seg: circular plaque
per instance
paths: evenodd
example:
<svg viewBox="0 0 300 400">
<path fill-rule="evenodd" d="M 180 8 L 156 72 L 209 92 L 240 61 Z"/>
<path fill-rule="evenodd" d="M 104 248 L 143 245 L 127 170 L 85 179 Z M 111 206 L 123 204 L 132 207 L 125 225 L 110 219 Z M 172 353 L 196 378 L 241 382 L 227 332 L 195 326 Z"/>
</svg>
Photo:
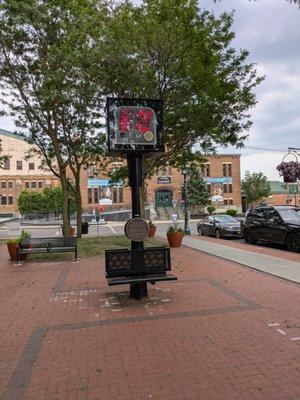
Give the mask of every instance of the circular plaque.
<svg viewBox="0 0 300 400">
<path fill-rule="evenodd" d="M 131 240 L 136 242 L 140 242 L 144 240 L 148 235 L 149 231 L 149 227 L 148 222 L 141 218 L 132 218 L 126 222 L 124 229 L 126 236 Z"/>
</svg>

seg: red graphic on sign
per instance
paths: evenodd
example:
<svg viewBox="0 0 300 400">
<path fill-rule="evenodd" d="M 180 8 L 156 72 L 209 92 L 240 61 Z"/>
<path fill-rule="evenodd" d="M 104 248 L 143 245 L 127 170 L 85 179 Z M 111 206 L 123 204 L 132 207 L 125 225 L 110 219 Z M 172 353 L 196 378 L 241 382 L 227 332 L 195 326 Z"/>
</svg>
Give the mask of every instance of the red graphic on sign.
<svg viewBox="0 0 300 400">
<path fill-rule="evenodd" d="M 129 109 L 124 107 L 121 111 L 119 123 L 119 128 L 120 132 L 125 133 L 131 131 L 135 131 L 143 135 L 145 132 L 151 131 L 151 121 L 154 115 L 153 111 L 148 109 Z"/>
</svg>

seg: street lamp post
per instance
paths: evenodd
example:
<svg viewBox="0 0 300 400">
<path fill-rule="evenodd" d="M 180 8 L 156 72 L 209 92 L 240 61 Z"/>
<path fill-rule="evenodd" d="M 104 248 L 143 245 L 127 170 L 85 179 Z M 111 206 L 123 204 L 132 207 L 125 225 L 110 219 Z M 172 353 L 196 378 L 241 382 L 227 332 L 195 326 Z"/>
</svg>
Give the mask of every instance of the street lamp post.
<svg viewBox="0 0 300 400">
<path fill-rule="evenodd" d="M 184 232 L 186 235 L 190 235 L 191 234 L 190 229 L 188 223 L 189 218 L 188 217 L 188 198 L 187 181 L 187 177 L 188 171 L 186 167 L 185 166 L 182 170 L 183 177 L 184 179 L 183 183 L 184 183 L 183 187 L 184 191 Z"/>
</svg>

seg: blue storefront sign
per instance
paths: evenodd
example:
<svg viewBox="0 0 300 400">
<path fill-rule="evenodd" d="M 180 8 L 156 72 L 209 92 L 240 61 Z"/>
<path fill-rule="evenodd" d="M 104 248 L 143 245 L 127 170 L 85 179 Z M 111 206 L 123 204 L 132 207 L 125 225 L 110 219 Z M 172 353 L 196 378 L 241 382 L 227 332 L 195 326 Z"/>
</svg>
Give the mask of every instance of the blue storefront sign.
<svg viewBox="0 0 300 400">
<path fill-rule="evenodd" d="M 112 186 L 116 187 L 123 186 L 123 182 L 121 181 L 117 183 L 111 183 L 109 179 L 88 179 L 88 187 L 105 187 Z"/>
<path fill-rule="evenodd" d="M 232 184 L 232 177 L 204 177 L 204 180 L 208 183 L 212 184 L 213 183 L 230 184 Z"/>
</svg>

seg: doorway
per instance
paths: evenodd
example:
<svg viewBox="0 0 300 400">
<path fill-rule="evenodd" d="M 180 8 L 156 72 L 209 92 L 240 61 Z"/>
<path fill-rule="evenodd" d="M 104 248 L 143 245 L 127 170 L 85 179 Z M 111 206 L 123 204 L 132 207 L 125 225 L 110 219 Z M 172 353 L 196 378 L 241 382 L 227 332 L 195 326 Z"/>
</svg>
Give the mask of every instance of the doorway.
<svg viewBox="0 0 300 400">
<path fill-rule="evenodd" d="M 173 205 L 173 192 L 170 190 L 162 189 L 158 189 L 160 190 L 156 190 L 155 195 L 155 206 L 158 207 L 172 207 Z"/>
</svg>

